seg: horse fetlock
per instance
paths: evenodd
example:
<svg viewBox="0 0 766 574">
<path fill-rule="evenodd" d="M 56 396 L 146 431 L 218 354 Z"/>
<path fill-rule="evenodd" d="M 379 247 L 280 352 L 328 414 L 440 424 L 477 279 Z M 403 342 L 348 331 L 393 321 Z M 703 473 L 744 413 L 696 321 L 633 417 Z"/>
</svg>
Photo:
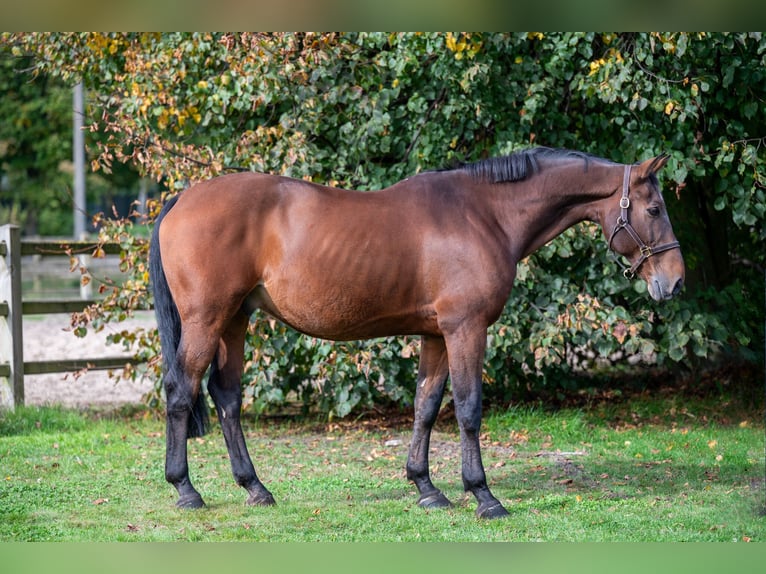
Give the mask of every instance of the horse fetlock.
<svg viewBox="0 0 766 574">
<path fill-rule="evenodd" d="M 423 462 L 408 461 L 406 465 L 406 475 L 407 479 L 418 484 L 421 479 L 428 479 L 429 473 L 427 463 Z"/>
</svg>

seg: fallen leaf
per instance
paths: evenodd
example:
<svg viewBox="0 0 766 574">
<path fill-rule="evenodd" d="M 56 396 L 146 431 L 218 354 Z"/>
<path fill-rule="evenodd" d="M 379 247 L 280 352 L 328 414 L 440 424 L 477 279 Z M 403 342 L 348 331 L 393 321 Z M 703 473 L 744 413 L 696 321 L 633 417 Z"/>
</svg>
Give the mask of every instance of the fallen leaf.
<svg viewBox="0 0 766 574">
<path fill-rule="evenodd" d="M 106 498 L 99 498 L 91 502 L 95 505 L 100 505 L 108 502 L 108 499 Z"/>
</svg>

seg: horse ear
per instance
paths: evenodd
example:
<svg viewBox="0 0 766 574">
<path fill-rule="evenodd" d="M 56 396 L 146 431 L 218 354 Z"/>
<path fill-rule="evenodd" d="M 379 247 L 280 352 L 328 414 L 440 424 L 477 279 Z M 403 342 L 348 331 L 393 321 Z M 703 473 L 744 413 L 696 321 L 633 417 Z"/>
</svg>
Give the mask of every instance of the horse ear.
<svg viewBox="0 0 766 574">
<path fill-rule="evenodd" d="M 642 178 L 647 178 L 656 173 L 665 166 L 670 156 L 667 152 L 662 154 L 644 161 L 638 167 L 638 172 Z"/>
</svg>

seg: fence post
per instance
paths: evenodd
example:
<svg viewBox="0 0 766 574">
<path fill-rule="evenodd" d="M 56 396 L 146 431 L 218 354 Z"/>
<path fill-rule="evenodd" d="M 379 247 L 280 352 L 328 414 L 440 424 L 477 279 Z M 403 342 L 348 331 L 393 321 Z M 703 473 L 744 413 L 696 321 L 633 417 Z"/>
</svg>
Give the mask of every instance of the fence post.
<svg viewBox="0 0 766 574">
<path fill-rule="evenodd" d="M 23 344 L 22 333 L 22 319 L 20 230 L 18 226 L 6 224 L 0 227 L 0 299 L 0 305 L 3 311 L 0 315 L 0 409 L 5 408 L 11 409 L 24 404 Z"/>
</svg>

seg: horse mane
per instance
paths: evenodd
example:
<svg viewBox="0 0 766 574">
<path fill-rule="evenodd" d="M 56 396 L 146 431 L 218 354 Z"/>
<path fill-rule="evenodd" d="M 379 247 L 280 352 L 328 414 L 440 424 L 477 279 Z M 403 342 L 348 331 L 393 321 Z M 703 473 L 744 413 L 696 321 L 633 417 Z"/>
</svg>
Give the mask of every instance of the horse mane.
<svg viewBox="0 0 766 574">
<path fill-rule="evenodd" d="M 523 180 L 537 173 L 542 169 L 540 163 L 541 159 L 554 161 L 575 158 L 583 159 L 586 171 L 590 161 L 601 159 L 586 153 L 565 149 L 542 147 L 536 147 L 513 153 L 509 155 L 491 158 L 471 163 L 460 164 L 455 169 L 466 172 L 476 179 L 491 183 L 515 182 Z"/>
</svg>

